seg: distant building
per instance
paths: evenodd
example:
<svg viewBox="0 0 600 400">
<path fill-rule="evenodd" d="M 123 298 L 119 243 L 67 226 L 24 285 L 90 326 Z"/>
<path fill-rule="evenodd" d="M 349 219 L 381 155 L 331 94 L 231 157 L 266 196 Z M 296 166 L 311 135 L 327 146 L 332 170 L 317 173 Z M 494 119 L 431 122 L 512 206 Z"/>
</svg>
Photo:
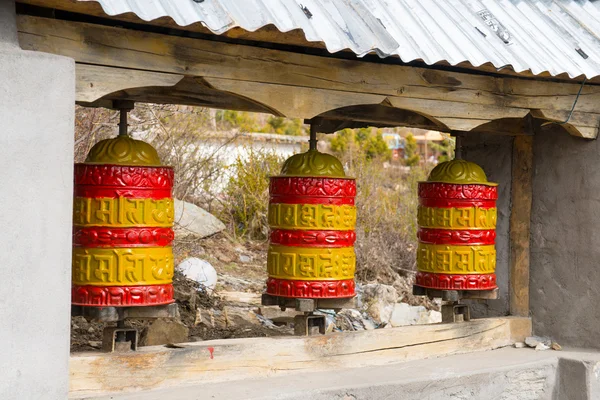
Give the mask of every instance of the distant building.
<svg viewBox="0 0 600 400">
<path fill-rule="evenodd" d="M 432 142 L 438 143 L 442 142 L 444 138 L 440 132 L 436 131 L 426 131 L 420 135 L 413 135 L 417 143 L 417 150 L 421 158 L 421 160 L 432 163 L 437 163 L 438 158 L 440 154 L 429 147 Z"/>
<path fill-rule="evenodd" d="M 388 146 L 392 151 L 392 159 L 396 161 L 400 160 L 405 158 L 405 139 L 398 134 L 394 133 L 384 133 L 382 136 L 384 140 L 388 145 Z"/>
<path fill-rule="evenodd" d="M 439 143 L 443 141 L 444 137 L 440 132 L 415 129 L 415 134 L 409 131 L 408 134 L 412 134 L 417 143 L 417 151 L 422 161 L 428 160 L 426 162 L 436 163 L 439 156 L 438 152 L 432 150 L 430 145 L 432 142 Z M 392 158 L 395 162 L 406 158 L 405 149 L 405 137 L 397 133 L 384 133 L 382 136 L 384 140 L 392 151 Z"/>
</svg>

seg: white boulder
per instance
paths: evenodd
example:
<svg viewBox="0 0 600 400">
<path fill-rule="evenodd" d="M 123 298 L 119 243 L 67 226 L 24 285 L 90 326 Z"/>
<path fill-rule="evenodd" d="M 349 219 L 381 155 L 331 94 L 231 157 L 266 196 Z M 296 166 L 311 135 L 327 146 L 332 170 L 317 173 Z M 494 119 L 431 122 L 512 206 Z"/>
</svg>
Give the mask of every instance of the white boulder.
<svg viewBox="0 0 600 400">
<path fill-rule="evenodd" d="M 367 284 L 362 287 L 360 299 L 362 311 L 368 315 L 378 327 L 383 327 L 390 322 L 398 296 L 396 289 L 392 286 L 381 284 Z"/>
<path fill-rule="evenodd" d="M 211 264 L 204 260 L 195 257 L 191 257 L 182 261 L 177 267 L 187 278 L 199 283 L 201 287 L 212 290 L 214 290 L 216 286 L 218 275 L 217 277 L 217 272 Z"/>
<path fill-rule="evenodd" d="M 391 317 L 390 324 L 394 327 L 410 325 L 414 325 L 440 323 L 441 321 L 441 314 L 439 311 L 429 310 L 422 306 L 412 306 L 406 303 L 396 303 Z"/>
<path fill-rule="evenodd" d="M 224 230 L 226 226 L 217 218 L 203 209 L 191 203 L 175 199 L 174 202 L 174 212 L 175 232 L 179 235 L 187 235 L 192 234 L 201 238 L 213 235 Z"/>
</svg>

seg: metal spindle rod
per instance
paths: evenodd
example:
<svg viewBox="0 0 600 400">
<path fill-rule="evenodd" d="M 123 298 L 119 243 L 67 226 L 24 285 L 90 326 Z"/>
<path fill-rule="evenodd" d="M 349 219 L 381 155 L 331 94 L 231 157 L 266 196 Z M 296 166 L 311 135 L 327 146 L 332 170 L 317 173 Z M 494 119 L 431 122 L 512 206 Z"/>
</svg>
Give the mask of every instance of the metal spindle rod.
<svg viewBox="0 0 600 400">
<path fill-rule="evenodd" d="M 462 158 L 462 136 L 460 135 L 456 135 L 455 138 L 455 155 L 454 159 L 459 160 L 463 159 Z"/>
<path fill-rule="evenodd" d="M 120 111 L 119 132 L 119 136 L 128 136 L 128 114 L 129 110 L 121 107 Z"/>
<path fill-rule="evenodd" d="M 309 150 L 317 150 L 317 141 L 318 143 L 317 137 L 317 133 L 315 124 L 311 124 L 310 127 L 310 133 L 309 146 Z"/>
</svg>

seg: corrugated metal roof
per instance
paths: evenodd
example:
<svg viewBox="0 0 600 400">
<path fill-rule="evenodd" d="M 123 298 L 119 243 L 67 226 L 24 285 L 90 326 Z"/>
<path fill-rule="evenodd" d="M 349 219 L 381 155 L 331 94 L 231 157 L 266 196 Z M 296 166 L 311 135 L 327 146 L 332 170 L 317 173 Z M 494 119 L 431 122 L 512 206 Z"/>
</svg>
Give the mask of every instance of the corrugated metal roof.
<svg viewBox="0 0 600 400">
<path fill-rule="evenodd" d="M 150 21 L 168 15 L 182 27 L 199 21 L 217 35 L 236 26 L 252 32 L 270 23 L 283 32 L 301 28 L 308 41 L 323 42 L 330 53 L 348 49 L 360 56 L 374 52 L 381 57 L 398 56 L 404 62 L 421 60 L 430 65 L 443 62 L 453 65 L 468 62 L 476 67 L 489 63 L 499 69 L 510 66 L 517 72 L 529 70 L 536 75 L 546 71 L 554 76 L 565 73 L 572 77 L 583 75 L 590 78 L 600 75 L 600 1 L 580 0 L 79 0 L 84 1 L 98 1 L 106 13 L 110 15 L 132 12 L 144 20 Z"/>
</svg>

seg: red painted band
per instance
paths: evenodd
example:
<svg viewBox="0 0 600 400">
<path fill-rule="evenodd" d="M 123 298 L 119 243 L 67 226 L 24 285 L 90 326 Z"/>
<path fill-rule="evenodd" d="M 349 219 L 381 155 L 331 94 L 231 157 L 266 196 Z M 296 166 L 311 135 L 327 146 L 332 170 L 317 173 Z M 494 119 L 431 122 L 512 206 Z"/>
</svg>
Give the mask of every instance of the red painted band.
<svg viewBox="0 0 600 400">
<path fill-rule="evenodd" d="M 418 196 L 421 198 L 459 199 L 472 200 L 497 200 L 498 196 L 498 187 L 478 184 L 455 184 L 447 183 L 421 182 L 418 185 Z"/>
<path fill-rule="evenodd" d="M 174 302 L 173 295 L 173 287 L 170 283 L 166 285 L 132 286 L 120 287 L 116 286 L 108 287 L 84 286 L 72 285 L 72 304 L 76 305 L 85 306 L 105 307 L 109 306 L 116 307 L 123 307 L 159 305 L 169 304 Z"/>
<path fill-rule="evenodd" d="M 298 196 L 321 197 L 329 198 L 330 197 L 343 198 L 356 196 L 356 183 L 354 179 L 346 178 L 305 177 L 293 177 L 277 176 L 270 178 L 270 185 L 269 192 L 271 196 Z"/>
<path fill-rule="evenodd" d="M 174 172 L 172 167 L 127 166 L 106 164 L 75 164 L 75 185 L 110 186 L 117 188 L 129 188 L 171 189 L 174 181 Z"/>
<path fill-rule="evenodd" d="M 346 298 L 355 296 L 355 284 L 354 280 L 324 281 L 309 281 L 285 280 L 273 278 L 267 279 L 267 288 L 266 292 L 271 295 L 283 297 L 296 298 Z"/>
<path fill-rule="evenodd" d="M 496 288 L 496 274 L 479 274 L 455 275 L 428 273 L 419 271 L 416 275 L 416 280 L 415 285 L 431 289 L 448 290 L 491 290 Z"/>
<path fill-rule="evenodd" d="M 124 228 L 96 227 L 76 228 L 73 233 L 73 246 L 92 247 L 160 247 L 169 246 L 175 237 L 172 228 L 148 228 L 144 227 Z"/>
<path fill-rule="evenodd" d="M 432 229 L 420 228 L 417 234 L 419 242 L 430 244 L 455 245 L 493 245 L 495 242 L 496 234 L 496 230 L 458 230 Z"/>
<path fill-rule="evenodd" d="M 336 197 L 314 196 L 279 195 L 277 196 L 271 195 L 270 200 L 271 204 L 281 203 L 286 204 L 315 204 L 338 205 L 355 205 L 355 197 Z"/>
<path fill-rule="evenodd" d="M 271 233 L 270 239 L 272 244 L 276 244 L 288 246 L 315 247 L 349 247 L 353 246 L 356 239 L 356 235 L 354 231 L 311 231 L 275 229 Z"/>
<path fill-rule="evenodd" d="M 170 188 L 166 189 L 153 189 L 119 188 L 103 186 L 81 185 L 76 186 L 74 191 L 75 197 L 96 198 L 117 198 L 121 197 L 130 198 L 138 198 L 142 199 L 149 198 L 158 200 L 172 197 L 172 192 Z"/>
<path fill-rule="evenodd" d="M 419 205 L 426 207 L 445 208 L 467 208 L 476 207 L 484 209 L 495 208 L 496 206 L 496 200 L 477 200 L 471 199 L 467 200 L 463 199 L 452 199 L 430 198 L 419 198 Z"/>
</svg>

